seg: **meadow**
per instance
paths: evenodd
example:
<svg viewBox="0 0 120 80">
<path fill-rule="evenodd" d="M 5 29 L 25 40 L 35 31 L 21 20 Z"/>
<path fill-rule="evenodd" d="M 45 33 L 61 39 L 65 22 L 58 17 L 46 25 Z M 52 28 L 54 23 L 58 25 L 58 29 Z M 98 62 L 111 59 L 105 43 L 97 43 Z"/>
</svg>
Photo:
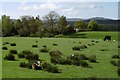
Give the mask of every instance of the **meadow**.
<svg viewBox="0 0 120 80">
<path fill-rule="evenodd" d="M 6 42 L 12 43 L 16 43 L 16 46 L 10 46 L 10 44 L 1 45 L 8 48 L 8 50 L 2 50 L 2 77 L 5 78 L 87 78 L 91 77 L 108 78 L 117 78 L 118 76 L 117 71 L 117 67 L 111 64 L 112 57 L 114 54 L 118 54 L 118 33 L 116 32 L 80 32 L 75 34 L 64 36 L 61 37 L 63 38 L 46 38 L 28 37 L 3 37 L 2 40 L 2 44 L 4 44 Z M 50 51 L 55 50 L 60 50 L 62 53 L 64 57 L 76 53 L 80 53 L 84 54 L 88 56 L 92 55 L 96 55 L 97 63 L 94 63 L 88 62 L 91 68 L 85 68 L 80 66 L 70 65 L 64 65 L 56 64 L 56 66 L 62 71 L 59 73 L 50 73 L 46 71 L 40 70 L 36 70 L 24 68 L 19 67 L 20 62 L 24 61 L 27 62 L 27 60 L 25 59 L 18 58 L 17 54 L 16 56 L 15 54 L 16 61 L 12 61 L 4 60 L 4 57 L 8 54 L 10 50 L 17 50 L 19 54 L 20 53 L 24 50 L 29 50 L 33 52 L 38 54 L 40 59 L 41 59 L 46 62 L 50 63 L 50 57 L 49 53 L 45 53 L 38 51 L 44 46 L 42 45 L 46 45 L 50 50 Z M 82 44 L 87 45 L 87 48 L 79 51 L 75 51 L 71 49 L 73 48 L 71 47 L 81 45 Z M 111 41 L 103 41 L 104 36 L 107 36 L 105 35 L 109 35 L 113 38 L 112 39 Z M 32 45 L 38 45 L 38 47 L 37 48 L 33 48 Z M 89 43 L 93 43 L 95 45 L 89 46 L 88 46 Z M 98 41 L 98 43 L 94 42 L 91 41 Z M 57 46 L 52 45 L 54 44 L 57 44 Z M 101 51 L 104 50 L 106 51 Z M 116 41 L 113 41 L 114 40 Z M 37 41 L 39 42 L 36 42 Z"/>
</svg>

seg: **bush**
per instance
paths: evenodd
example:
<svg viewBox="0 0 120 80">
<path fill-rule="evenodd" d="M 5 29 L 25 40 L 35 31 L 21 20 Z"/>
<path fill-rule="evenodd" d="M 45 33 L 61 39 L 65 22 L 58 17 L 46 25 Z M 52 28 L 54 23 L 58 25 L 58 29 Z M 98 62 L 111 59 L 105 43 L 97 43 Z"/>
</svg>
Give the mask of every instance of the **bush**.
<svg viewBox="0 0 120 80">
<path fill-rule="evenodd" d="M 6 55 L 4 59 L 6 60 L 10 60 L 15 61 L 15 58 L 13 54 L 10 54 Z"/>
<path fill-rule="evenodd" d="M 45 48 L 48 46 L 44 45 L 42 46 Z"/>
<path fill-rule="evenodd" d="M 120 60 L 111 60 L 111 65 L 112 63 L 115 67 L 116 66 L 120 67 Z"/>
<path fill-rule="evenodd" d="M 32 47 L 38 47 L 38 45 L 32 45 Z"/>
<path fill-rule="evenodd" d="M 116 54 L 112 56 L 112 58 L 119 59 L 120 58 L 119 55 Z"/>
<path fill-rule="evenodd" d="M 86 62 L 88 61 L 85 61 L 81 60 L 80 63 L 81 67 L 89 67 L 88 63 Z"/>
<path fill-rule="evenodd" d="M 34 53 L 28 50 L 23 50 L 22 53 L 25 55 L 32 54 Z"/>
<path fill-rule="evenodd" d="M 91 40 L 91 42 L 96 42 L 93 40 Z"/>
<path fill-rule="evenodd" d="M 17 54 L 17 50 L 10 50 L 10 53 L 13 54 Z"/>
<path fill-rule="evenodd" d="M 57 46 L 59 45 L 54 43 L 53 46 Z"/>
<path fill-rule="evenodd" d="M 118 48 L 120 48 L 120 45 L 118 45 Z"/>
<path fill-rule="evenodd" d="M 49 72 L 55 73 L 59 73 L 59 69 L 55 66 L 52 65 L 52 64 L 44 62 L 42 65 L 43 69 Z"/>
<path fill-rule="evenodd" d="M 91 62 L 98 62 L 96 60 L 96 56 L 94 55 L 92 55 L 88 57 L 88 60 Z"/>
<path fill-rule="evenodd" d="M 74 50 L 80 50 L 80 46 L 75 46 L 71 48 Z"/>
<path fill-rule="evenodd" d="M 60 59 L 56 57 L 51 57 L 51 63 L 58 64 L 60 63 Z"/>
<path fill-rule="evenodd" d="M 79 42 L 80 44 L 82 43 L 80 42 Z"/>
<path fill-rule="evenodd" d="M 94 45 L 94 43 L 91 43 L 91 45 Z"/>
<path fill-rule="evenodd" d="M 91 46 L 90 42 L 88 45 L 89 46 Z"/>
<path fill-rule="evenodd" d="M 80 66 L 80 61 L 72 61 L 71 65 L 72 64 L 78 66 Z"/>
<path fill-rule="evenodd" d="M 120 75 L 120 66 L 117 71 L 118 75 Z"/>
<path fill-rule="evenodd" d="M 19 66 L 23 68 L 26 68 L 27 67 L 27 63 L 23 62 L 21 62 Z"/>
<path fill-rule="evenodd" d="M 49 53 L 51 57 L 61 57 L 62 53 L 58 50 L 53 50 L 55 51 L 50 51 Z"/>
<path fill-rule="evenodd" d="M 11 43 L 10 45 L 12 46 L 16 46 L 16 43 Z"/>
<path fill-rule="evenodd" d="M 80 48 L 81 49 L 87 48 L 87 46 L 85 45 L 81 45 Z"/>
<path fill-rule="evenodd" d="M 19 66 L 19 67 L 32 69 L 32 64 L 27 63 L 23 62 L 21 62 Z"/>
<path fill-rule="evenodd" d="M 45 47 L 41 49 L 40 48 L 40 52 L 45 52 L 45 53 L 49 52 L 49 49 Z"/>
<path fill-rule="evenodd" d="M 94 41 L 97 43 L 98 43 L 98 41 Z"/>
<path fill-rule="evenodd" d="M 2 47 L 3 50 L 8 50 L 8 48 L 6 47 Z"/>
<path fill-rule="evenodd" d="M 77 61 L 84 60 L 88 60 L 87 56 L 83 54 L 75 53 L 77 54 L 73 54 L 67 57 L 67 59 L 69 59 L 73 61 Z"/>
<path fill-rule="evenodd" d="M 38 42 L 37 40 L 36 42 Z"/>
<path fill-rule="evenodd" d="M 5 44 L 11 44 L 9 42 L 5 42 Z"/>
<path fill-rule="evenodd" d="M 3 45 L 10 44 L 9 42 L 4 42 Z"/>
<path fill-rule="evenodd" d="M 101 49 L 101 51 L 110 51 L 107 49 Z"/>
<path fill-rule="evenodd" d="M 23 53 L 19 53 L 18 56 L 20 58 L 25 58 L 25 55 Z"/>
<path fill-rule="evenodd" d="M 29 54 L 28 56 L 27 54 L 25 58 L 29 60 L 39 60 L 39 58 L 38 54 Z"/>
</svg>

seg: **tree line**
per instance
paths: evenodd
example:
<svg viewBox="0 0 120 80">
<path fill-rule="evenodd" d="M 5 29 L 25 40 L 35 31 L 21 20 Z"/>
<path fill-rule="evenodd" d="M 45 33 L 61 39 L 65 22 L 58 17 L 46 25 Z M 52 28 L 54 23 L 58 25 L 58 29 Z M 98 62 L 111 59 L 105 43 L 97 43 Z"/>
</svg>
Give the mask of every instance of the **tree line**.
<svg viewBox="0 0 120 80">
<path fill-rule="evenodd" d="M 87 23 L 81 20 L 80 21 L 76 21 L 74 25 L 74 26 L 69 25 L 67 21 L 65 16 L 59 16 L 59 14 L 54 11 L 50 11 L 48 14 L 43 17 L 43 19 L 41 19 L 39 15 L 37 17 L 29 16 L 21 16 L 19 19 L 15 20 L 10 19 L 10 16 L 3 15 L 2 18 L 2 36 L 9 36 L 20 35 L 22 37 L 26 37 L 28 36 L 35 37 L 33 36 L 38 37 L 54 37 L 56 35 L 63 34 L 63 35 L 75 33 L 76 31 L 83 30 L 90 30 L 94 31 L 98 30 L 99 26 L 97 22 L 98 21 L 92 20 L 88 22 L 90 23 Z"/>
</svg>

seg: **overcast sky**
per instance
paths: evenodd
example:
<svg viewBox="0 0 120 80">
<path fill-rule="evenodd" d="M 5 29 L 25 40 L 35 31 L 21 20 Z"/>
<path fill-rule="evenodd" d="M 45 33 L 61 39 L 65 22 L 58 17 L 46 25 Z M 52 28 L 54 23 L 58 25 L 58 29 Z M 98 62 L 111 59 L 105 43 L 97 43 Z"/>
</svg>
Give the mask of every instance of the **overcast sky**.
<svg viewBox="0 0 120 80">
<path fill-rule="evenodd" d="M 85 1 L 87 2 L 73 2 L 75 1 L 70 2 L 66 1 L 67 2 L 60 1 L 62 2 L 56 1 L 41 1 L 43 2 L 37 1 L 29 1 L 25 0 L 16 2 L 17 1 L 10 1 L 12 2 L 4 0 L 2 3 L 2 6 L 0 8 L 2 8 L 2 10 L 0 16 L 4 14 L 9 15 L 7 16 L 11 16 L 11 18 L 19 18 L 20 16 L 27 15 L 35 16 L 40 15 L 41 19 L 46 13 L 47 15 L 49 11 L 56 11 L 59 15 L 63 15 L 67 17 L 68 18 L 85 18 L 83 19 L 94 17 L 104 17 L 114 19 L 118 19 L 118 2 L 89 2 Z"/>
</svg>

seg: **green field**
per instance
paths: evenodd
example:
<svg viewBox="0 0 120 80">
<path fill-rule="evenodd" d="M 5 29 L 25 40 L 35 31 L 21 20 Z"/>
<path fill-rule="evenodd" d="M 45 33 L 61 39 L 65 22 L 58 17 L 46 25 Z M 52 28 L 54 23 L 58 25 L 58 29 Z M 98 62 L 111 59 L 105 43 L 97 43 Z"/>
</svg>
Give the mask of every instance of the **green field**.
<svg viewBox="0 0 120 80">
<path fill-rule="evenodd" d="M 2 38 L 2 43 L 6 42 L 15 43 L 16 43 L 16 46 L 11 46 L 8 44 L 2 46 L 4 46 L 8 47 L 8 50 L 2 50 L 2 77 L 5 78 L 88 78 L 94 76 L 102 78 L 117 78 L 118 76 L 117 71 L 117 67 L 113 66 L 110 62 L 112 59 L 112 55 L 117 54 L 118 54 L 118 43 L 117 41 L 113 41 L 113 39 L 117 40 L 118 34 L 117 32 L 81 32 L 83 33 L 72 34 L 74 35 L 63 36 L 66 37 L 74 37 L 76 36 L 78 38 L 40 38 L 22 37 L 6 37 Z M 27 60 L 23 59 L 19 59 L 16 54 L 16 57 L 17 61 L 10 61 L 4 60 L 5 55 L 7 55 L 8 54 L 10 50 L 14 49 L 18 51 L 19 53 L 24 50 L 30 50 L 39 55 L 39 58 L 43 60 L 44 61 L 50 62 L 50 58 L 49 53 L 43 53 L 39 52 L 43 45 L 45 45 L 51 49 L 49 50 L 60 50 L 63 54 L 63 56 L 67 56 L 74 53 L 79 52 L 77 53 L 82 53 L 88 56 L 95 54 L 98 62 L 99 63 L 90 63 L 89 61 L 89 65 L 93 68 L 86 68 L 78 66 L 70 65 L 56 65 L 60 70 L 61 68 L 61 73 L 50 73 L 46 71 L 40 70 L 34 70 L 30 69 L 22 68 L 19 67 L 20 62 L 25 61 Z M 80 45 L 79 42 L 81 42 L 81 44 L 85 44 L 86 46 L 89 42 L 90 44 L 92 39 L 93 40 L 100 42 L 98 43 L 93 43 L 96 44 L 92 46 L 88 46 L 88 48 L 80 51 L 73 51 L 72 48 L 74 46 Z M 112 41 L 105 42 L 102 40 L 101 39 L 106 35 L 111 35 L 112 39 Z M 35 44 L 39 45 L 39 47 L 37 48 L 32 48 L 32 45 Z M 58 44 L 58 46 L 53 46 L 53 42 L 54 43 Z M 107 51 L 101 51 L 101 49 L 107 49 Z M 36 44 L 36 39 L 39 42 L 37 43 Z"/>
</svg>

